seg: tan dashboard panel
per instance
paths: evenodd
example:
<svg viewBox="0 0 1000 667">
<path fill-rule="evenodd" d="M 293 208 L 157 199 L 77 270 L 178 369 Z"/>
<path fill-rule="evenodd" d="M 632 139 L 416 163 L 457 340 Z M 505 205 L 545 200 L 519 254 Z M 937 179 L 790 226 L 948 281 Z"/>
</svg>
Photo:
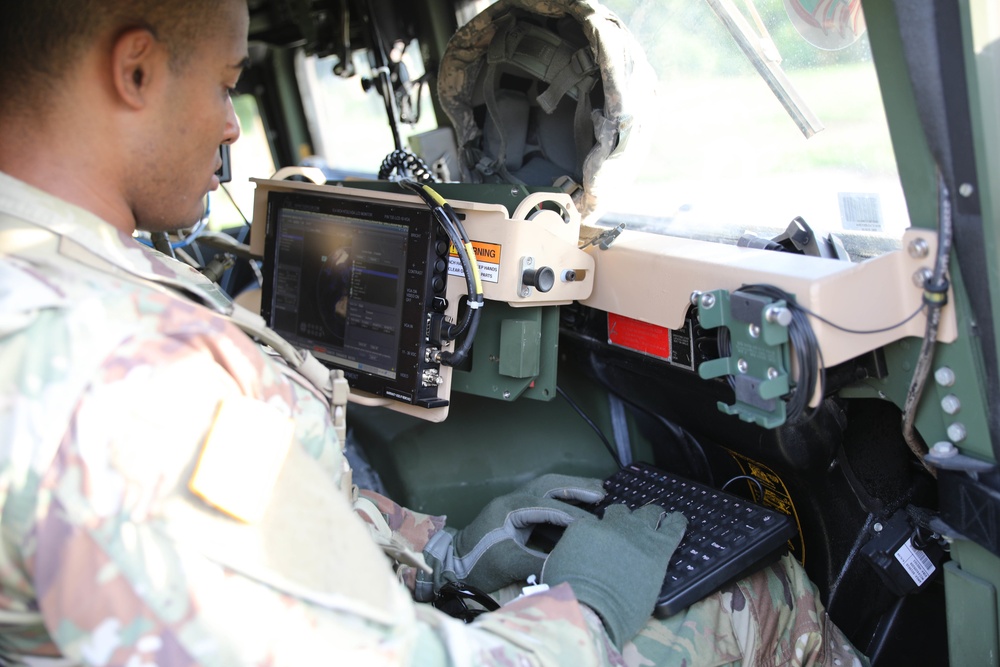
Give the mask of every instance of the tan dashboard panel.
<svg viewBox="0 0 1000 667">
<path fill-rule="evenodd" d="M 932 269 L 937 243 L 936 232 L 912 228 L 903 234 L 902 249 L 858 263 L 626 231 L 606 250 L 588 249 L 596 262 L 593 292 L 580 302 L 591 307 L 674 329 L 682 327 L 692 293 L 723 289 L 732 291 L 749 284 L 771 284 L 793 295 L 801 306 L 840 326 L 869 333 L 846 333 L 813 317 L 809 317 L 828 367 L 908 336 L 924 336 L 925 316 L 921 314 L 887 331 L 877 331 L 904 321 L 921 307 L 923 292 L 913 278 L 922 269 Z M 958 335 L 953 305 L 943 308 L 938 337 L 939 342 L 952 342 Z M 911 253 L 910 247 L 921 247 L 924 251 Z M 949 305 L 954 301 L 949 289 Z"/>
</svg>

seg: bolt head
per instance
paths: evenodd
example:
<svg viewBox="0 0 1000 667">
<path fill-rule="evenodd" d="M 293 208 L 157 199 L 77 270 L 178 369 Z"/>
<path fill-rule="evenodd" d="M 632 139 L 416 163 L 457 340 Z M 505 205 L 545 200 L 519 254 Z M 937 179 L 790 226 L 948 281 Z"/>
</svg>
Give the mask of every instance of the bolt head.
<svg viewBox="0 0 1000 667">
<path fill-rule="evenodd" d="M 967 436 L 967 430 L 963 423 L 959 422 L 954 422 L 947 427 L 947 434 L 950 440 L 955 443 L 963 441 Z"/>
<path fill-rule="evenodd" d="M 926 283 L 930 278 L 932 274 L 931 270 L 925 267 L 920 269 L 914 273 L 912 278 L 914 285 L 920 288 L 924 287 Z"/>
<path fill-rule="evenodd" d="M 961 408 L 961 403 L 959 398 L 953 394 L 948 394 L 941 399 L 941 407 L 944 412 L 949 415 L 955 415 Z"/>
<path fill-rule="evenodd" d="M 701 295 L 700 302 L 700 307 L 707 309 L 711 309 L 715 305 L 716 299 L 714 295 L 710 293 L 706 293 Z"/>
<path fill-rule="evenodd" d="M 939 441 L 933 445 L 930 452 L 933 456 L 941 458 L 954 456 L 958 454 L 958 450 L 951 441 Z"/>
<path fill-rule="evenodd" d="M 929 254 L 929 246 L 924 238 L 915 238 L 909 245 L 908 250 L 911 257 L 915 259 L 921 259 L 927 257 Z"/>
<path fill-rule="evenodd" d="M 771 305 L 765 311 L 765 318 L 768 322 L 781 325 L 782 326 L 788 326 L 792 320 L 792 312 L 787 308 Z"/>
<path fill-rule="evenodd" d="M 748 370 L 748 363 L 745 359 L 741 358 L 737 362 L 737 368 L 740 373 L 746 373 Z"/>
<path fill-rule="evenodd" d="M 959 194 L 964 197 L 971 197 L 974 191 L 974 186 L 969 183 L 962 183 L 959 187 Z"/>
<path fill-rule="evenodd" d="M 753 338 L 759 338 L 761 331 L 759 325 L 755 324 L 750 324 L 748 327 L 748 331 L 749 335 Z"/>
<path fill-rule="evenodd" d="M 935 370 L 934 377 L 937 384 L 943 387 L 949 387 L 954 385 L 956 378 L 954 371 L 950 367 L 942 366 Z"/>
</svg>

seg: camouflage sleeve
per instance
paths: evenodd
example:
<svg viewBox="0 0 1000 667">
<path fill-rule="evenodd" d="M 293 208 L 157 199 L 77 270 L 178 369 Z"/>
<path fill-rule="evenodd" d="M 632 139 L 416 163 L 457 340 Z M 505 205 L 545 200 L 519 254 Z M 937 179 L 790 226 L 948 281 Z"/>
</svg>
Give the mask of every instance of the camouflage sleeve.
<svg viewBox="0 0 1000 667">
<path fill-rule="evenodd" d="M 512 603 L 469 626 L 411 600 L 353 512 L 345 494 L 334 486 L 311 446 L 293 447 L 288 457 L 302 465 L 289 476 L 287 511 L 253 526 L 237 522 L 193 499 L 186 485 L 221 398 L 236 396 L 252 400 L 259 411 L 304 417 L 295 437 L 307 440 L 328 429 L 321 410 L 298 404 L 299 396 L 251 353 L 234 354 L 226 331 L 213 336 L 149 336 L 126 342 L 101 368 L 77 406 L 70 428 L 49 468 L 41 475 L 33 528 L 19 547 L 47 631 L 65 657 L 87 665 L 183 664 L 226 667 L 238 664 L 311 664 L 326 654 L 345 664 L 481 665 L 485 667 L 515 664 L 555 667 L 569 660 L 582 666 L 611 665 L 599 621 L 579 605 L 566 587 Z M 394 523 L 419 546 L 418 526 L 431 531 L 440 521 L 382 504 Z M 248 429 L 243 451 L 252 457 L 254 431 Z M 233 477 L 242 475 L 241 462 L 235 459 Z M 314 470 L 309 484 L 299 472 Z M 260 562 L 243 557 L 257 550 Z"/>
<path fill-rule="evenodd" d="M 652 619 L 634 640 L 623 648 L 625 664 L 637 667 L 641 665 L 684 666 L 743 664 L 842 667 L 868 666 L 868 659 L 856 650 L 826 614 L 816 589 L 801 566 L 789 555 L 779 561 L 666 619 Z"/>
<path fill-rule="evenodd" d="M 386 520 L 393 535 L 417 554 L 421 553 L 432 536 L 445 526 L 446 517 L 421 513 L 403 507 L 391 500 L 371 490 L 359 489 L 361 496 L 373 502 Z M 416 569 L 410 565 L 400 564 L 397 569 L 397 575 L 410 591 L 414 590 Z"/>
</svg>

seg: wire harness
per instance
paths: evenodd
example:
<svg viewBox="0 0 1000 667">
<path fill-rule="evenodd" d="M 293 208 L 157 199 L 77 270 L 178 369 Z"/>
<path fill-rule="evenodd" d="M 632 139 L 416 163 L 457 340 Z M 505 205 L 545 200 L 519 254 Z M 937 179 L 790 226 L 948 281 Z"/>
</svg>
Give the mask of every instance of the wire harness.
<svg viewBox="0 0 1000 667">
<path fill-rule="evenodd" d="M 399 180 L 401 186 L 417 195 L 428 206 L 435 218 L 441 225 L 458 255 L 466 280 L 468 297 L 465 301 L 462 315 L 457 324 L 442 326 L 441 335 L 444 340 L 452 341 L 465 336 L 453 351 L 435 351 L 433 361 L 448 366 L 455 366 L 464 362 L 470 350 L 479 325 L 484 299 L 481 276 L 472 243 L 458 215 L 447 201 L 427 184 L 408 179 Z"/>
</svg>

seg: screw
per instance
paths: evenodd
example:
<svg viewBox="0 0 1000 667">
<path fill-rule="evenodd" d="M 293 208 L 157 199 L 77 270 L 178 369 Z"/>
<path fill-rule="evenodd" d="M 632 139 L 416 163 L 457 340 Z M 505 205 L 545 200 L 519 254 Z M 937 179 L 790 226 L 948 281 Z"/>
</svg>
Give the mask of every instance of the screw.
<svg viewBox="0 0 1000 667">
<path fill-rule="evenodd" d="M 748 369 L 748 363 L 745 359 L 741 358 L 737 362 L 737 368 L 740 373 L 747 373 Z"/>
<path fill-rule="evenodd" d="M 516 187 L 512 187 L 510 192 L 511 196 L 515 196 L 515 197 L 519 195 L 519 191 L 518 187 L 514 186 Z"/>
<path fill-rule="evenodd" d="M 788 326 L 791 322 L 792 318 L 792 314 L 790 310 L 786 308 L 772 305 L 765 310 L 765 317 L 766 321 L 784 326 Z"/>
<path fill-rule="evenodd" d="M 920 269 L 914 273 L 912 278 L 914 285 L 920 288 L 923 288 L 932 275 L 931 269 L 925 267 Z"/>
<path fill-rule="evenodd" d="M 954 371 L 950 367 L 942 366 L 936 370 L 934 376 L 936 381 L 940 386 L 947 387 L 954 385 L 956 379 Z"/>
<path fill-rule="evenodd" d="M 511 397 L 511 393 L 509 390 L 505 390 L 502 395 L 504 399 L 508 399 Z"/>
<path fill-rule="evenodd" d="M 767 371 L 767 375 L 768 379 L 773 380 L 779 377 L 780 373 L 777 369 L 773 367 L 769 367 Z"/>
<path fill-rule="evenodd" d="M 941 399 L 941 407 L 944 412 L 949 415 L 954 415 L 961 409 L 961 403 L 958 397 L 953 394 L 948 394 Z"/>
<path fill-rule="evenodd" d="M 714 295 L 710 293 L 706 293 L 701 295 L 700 300 L 700 307 L 707 309 L 711 309 L 715 305 L 716 299 Z"/>
<path fill-rule="evenodd" d="M 929 247 L 926 241 L 920 237 L 910 242 L 908 249 L 910 256 L 915 259 L 919 259 L 927 257 L 929 253 Z"/>
<path fill-rule="evenodd" d="M 877 522 L 873 524 L 873 528 L 874 532 L 879 533 L 883 530 L 883 525 L 879 522 Z"/>
<path fill-rule="evenodd" d="M 761 331 L 759 325 L 751 323 L 748 328 L 749 335 L 753 338 L 759 338 Z"/>
<path fill-rule="evenodd" d="M 947 434 L 950 440 L 955 443 L 963 441 L 967 436 L 967 431 L 965 426 L 960 422 L 955 422 L 947 427 Z"/>
<path fill-rule="evenodd" d="M 692 305 L 697 306 L 701 297 L 702 297 L 703 292 L 696 290 L 691 293 L 689 300 Z"/>
<path fill-rule="evenodd" d="M 936 457 L 945 458 L 954 456 L 958 454 L 958 450 L 954 445 L 954 444 L 948 441 L 941 441 L 934 444 L 931 449 L 930 454 Z"/>
<path fill-rule="evenodd" d="M 964 197 L 969 197 L 974 193 L 974 188 L 972 184 L 968 183 L 962 183 L 959 187 L 959 194 Z"/>
</svg>

